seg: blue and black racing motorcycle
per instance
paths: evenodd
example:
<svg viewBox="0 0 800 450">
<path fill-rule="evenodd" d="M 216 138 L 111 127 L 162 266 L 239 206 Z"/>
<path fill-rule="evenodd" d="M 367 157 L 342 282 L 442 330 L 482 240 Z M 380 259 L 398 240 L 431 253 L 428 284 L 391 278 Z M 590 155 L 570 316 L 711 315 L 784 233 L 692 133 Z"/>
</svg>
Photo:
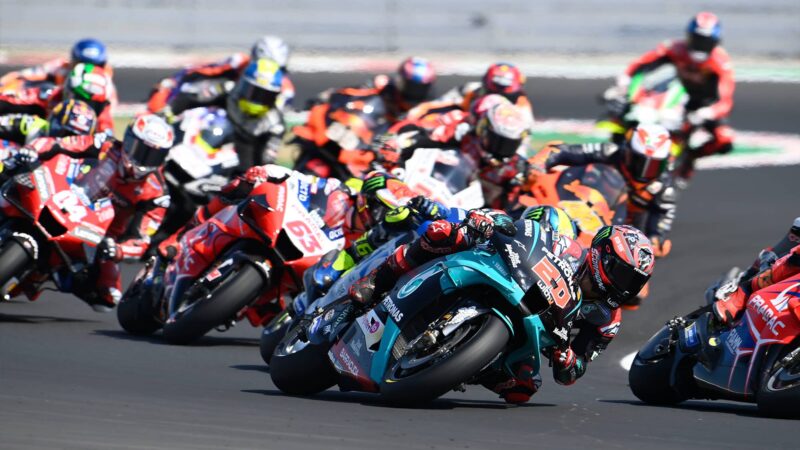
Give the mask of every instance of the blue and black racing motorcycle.
<svg viewBox="0 0 800 450">
<path fill-rule="evenodd" d="M 534 369 L 538 372 L 542 353 L 564 345 L 569 330 L 553 328 L 555 323 L 568 323 L 580 308 L 580 296 L 571 268 L 551 252 L 553 236 L 532 220 L 515 222 L 516 233 L 512 236 L 496 233 L 487 241 L 469 250 L 438 258 L 402 277 L 388 295 L 372 308 L 353 319 L 353 305 L 345 289 L 334 288 L 296 321 L 278 345 L 270 361 L 270 374 L 276 386 L 287 394 L 310 395 L 338 384 L 341 390 L 375 392 L 391 403 L 414 404 L 428 402 L 466 383 L 477 382 L 486 370 L 504 370 L 511 374 L 515 363 L 534 357 Z"/>
</svg>

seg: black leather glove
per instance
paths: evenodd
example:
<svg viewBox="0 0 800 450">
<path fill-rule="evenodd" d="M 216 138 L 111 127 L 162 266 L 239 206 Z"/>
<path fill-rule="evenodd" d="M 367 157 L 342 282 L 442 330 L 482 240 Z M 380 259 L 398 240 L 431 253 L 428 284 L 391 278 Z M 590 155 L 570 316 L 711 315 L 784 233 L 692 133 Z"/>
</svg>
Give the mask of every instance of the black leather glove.
<svg viewBox="0 0 800 450">
<path fill-rule="evenodd" d="M 436 220 L 444 218 L 444 212 L 442 207 L 438 203 L 423 196 L 416 196 L 409 201 L 406 206 L 413 210 L 417 213 L 417 216 L 423 220 Z"/>
</svg>

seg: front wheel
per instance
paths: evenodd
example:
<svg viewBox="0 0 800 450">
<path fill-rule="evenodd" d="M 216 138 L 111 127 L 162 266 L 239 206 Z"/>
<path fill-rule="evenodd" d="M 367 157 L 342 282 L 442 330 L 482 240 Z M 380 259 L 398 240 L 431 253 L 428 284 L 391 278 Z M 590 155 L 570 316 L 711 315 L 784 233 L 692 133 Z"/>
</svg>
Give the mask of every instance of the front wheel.
<svg viewBox="0 0 800 450">
<path fill-rule="evenodd" d="M 156 319 L 157 313 L 153 290 L 148 288 L 145 282 L 145 275 L 142 273 L 124 293 L 117 308 L 117 316 L 120 326 L 129 333 L 135 335 L 149 335 L 161 328 L 161 323 Z"/>
<path fill-rule="evenodd" d="M 674 351 L 656 360 L 645 360 L 637 353 L 629 372 L 629 385 L 634 395 L 645 403 L 657 405 L 672 405 L 680 403 L 688 399 L 688 397 L 678 392 L 670 383 L 670 377 L 674 359 Z"/>
<path fill-rule="evenodd" d="M 164 338 L 171 344 L 188 344 L 198 339 L 215 327 L 235 317 L 236 313 L 256 299 L 265 284 L 265 276 L 256 268 L 249 264 L 244 264 L 231 274 L 207 295 L 198 299 L 185 308 L 175 313 L 164 326 Z"/>
<path fill-rule="evenodd" d="M 484 314 L 464 323 L 445 337 L 437 342 L 434 347 L 418 348 L 414 346 L 387 368 L 380 390 L 382 397 L 391 403 L 400 404 L 417 404 L 430 402 L 468 380 L 493 361 L 504 349 L 510 338 L 509 331 L 504 322 L 492 314 Z"/>
<path fill-rule="evenodd" d="M 10 239 L 3 243 L 0 249 L 0 288 L 4 288 L 13 278 L 20 276 L 33 261 L 31 256 L 21 243 L 14 239 Z M 5 294 L 5 292 L 0 292 L 0 295 Z"/>
<path fill-rule="evenodd" d="M 287 332 L 291 327 L 293 322 L 292 316 L 287 309 L 283 311 L 271 320 L 263 329 L 260 340 L 260 354 L 265 363 L 269 364 L 271 358 L 274 351 L 282 339 L 286 336 Z"/>
<path fill-rule="evenodd" d="M 288 394 L 295 395 L 311 395 L 325 390 L 337 383 L 337 374 L 328 358 L 329 344 L 314 344 L 305 339 L 305 329 L 308 324 L 302 321 L 289 330 L 284 338 L 277 346 L 269 361 L 271 379 L 278 389 Z"/>
<path fill-rule="evenodd" d="M 768 416 L 788 418 L 800 418 L 800 412 L 797 407 L 800 403 L 800 359 L 796 358 L 792 361 L 785 364 L 780 363 L 789 352 L 787 348 L 778 359 L 778 363 L 764 375 L 757 397 L 758 408 L 761 413 Z"/>
</svg>

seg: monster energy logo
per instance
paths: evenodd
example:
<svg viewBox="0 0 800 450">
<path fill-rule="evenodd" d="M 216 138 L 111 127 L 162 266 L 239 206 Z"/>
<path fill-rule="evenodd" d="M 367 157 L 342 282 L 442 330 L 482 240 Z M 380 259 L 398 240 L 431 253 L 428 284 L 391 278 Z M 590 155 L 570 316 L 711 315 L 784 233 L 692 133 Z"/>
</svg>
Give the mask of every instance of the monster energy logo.
<svg viewBox="0 0 800 450">
<path fill-rule="evenodd" d="M 596 243 L 600 240 L 606 238 L 610 235 L 612 227 L 608 226 L 603 228 L 602 228 L 594 238 L 592 243 Z"/>
<path fill-rule="evenodd" d="M 364 182 L 363 191 L 374 191 L 385 187 L 385 178 L 382 176 L 378 176 L 369 179 Z"/>
<path fill-rule="evenodd" d="M 544 211 L 544 207 L 538 207 L 527 214 L 525 218 L 528 219 L 536 221 L 540 220 L 541 217 Z"/>
</svg>

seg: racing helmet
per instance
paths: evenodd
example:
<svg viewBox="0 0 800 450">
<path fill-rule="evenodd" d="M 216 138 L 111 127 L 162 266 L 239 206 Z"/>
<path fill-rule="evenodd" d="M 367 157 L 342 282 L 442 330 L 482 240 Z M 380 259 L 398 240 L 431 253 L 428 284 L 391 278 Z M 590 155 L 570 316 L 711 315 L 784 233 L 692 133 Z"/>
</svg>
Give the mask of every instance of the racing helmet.
<svg viewBox="0 0 800 450">
<path fill-rule="evenodd" d="M 436 79 L 436 71 L 427 59 L 419 57 L 410 57 L 402 61 L 398 69 L 398 73 L 396 81 L 398 92 L 403 100 L 411 104 L 416 104 L 426 100 L 429 96 L 433 85 Z"/>
<path fill-rule="evenodd" d="M 719 43 L 721 39 L 721 23 L 715 14 L 708 12 L 700 12 L 693 17 L 687 28 L 687 45 L 690 57 L 695 61 L 699 63 L 707 60 L 714 49 Z"/>
<path fill-rule="evenodd" d="M 242 76 L 236 84 L 231 94 L 238 108 L 244 115 L 252 117 L 260 117 L 266 114 L 275 106 L 281 91 L 284 73 L 277 62 L 271 59 L 261 58 L 249 63 Z"/>
<path fill-rule="evenodd" d="M 481 149 L 493 158 L 504 162 L 514 156 L 528 134 L 532 124 L 532 118 L 524 110 L 511 104 L 500 103 L 491 107 L 476 124 L 475 135 L 480 143 Z"/>
<path fill-rule="evenodd" d="M 93 135 L 95 131 L 97 123 L 97 115 L 88 104 L 80 100 L 70 99 L 58 103 L 53 109 L 49 118 L 49 123 L 48 136 L 53 137 L 63 137 L 77 135 Z"/>
<path fill-rule="evenodd" d="M 92 64 L 103 67 L 107 64 L 107 51 L 105 45 L 99 40 L 90 38 L 86 38 L 78 41 L 74 44 L 71 50 L 71 60 L 73 65 L 80 63 Z"/>
<path fill-rule="evenodd" d="M 109 103 L 112 88 L 110 78 L 102 66 L 88 63 L 79 63 L 72 70 L 66 81 L 64 98 L 81 100 L 86 102 L 99 116 Z"/>
<path fill-rule="evenodd" d="M 174 129 L 162 118 L 153 114 L 145 114 L 137 118 L 127 129 L 123 140 L 122 167 L 127 175 L 131 176 L 135 179 L 141 179 L 159 169 L 163 164 L 174 141 Z"/>
<path fill-rule="evenodd" d="M 508 63 L 496 63 L 489 66 L 482 79 L 481 86 L 484 94 L 499 94 L 505 97 L 514 104 L 517 100 L 522 94 L 525 81 L 525 77 L 517 67 Z"/>
<path fill-rule="evenodd" d="M 576 223 L 563 209 L 552 206 L 532 206 L 525 209 L 521 218 L 538 222 L 543 228 L 558 232 L 560 234 L 568 237 L 573 240 L 577 238 L 578 230 Z"/>
<path fill-rule="evenodd" d="M 502 103 L 511 105 L 512 103 L 505 97 L 499 94 L 487 94 L 477 98 L 470 106 L 469 112 L 469 116 L 473 123 L 477 121 L 486 114 L 486 112 L 494 106 Z"/>
<path fill-rule="evenodd" d="M 287 70 L 290 53 L 289 47 L 284 40 L 279 37 L 271 35 L 267 35 L 262 37 L 254 43 L 251 49 L 251 57 L 253 61 L 260 59 L 270 59 L 276 62 L 283 72 Z"/>
<path fill-rule="evenodd" d="M 622 151 L 624 170 L 628 176 L 639 182 L 649 182 L 655 180 L 667 169 L 672 143 L 669 132 L 663 126 L 654 124 L 640 125 L 628 131 L 626 143 Z"/>
<path fill-rule="evenodd" d="M 647 282 L 652 274 L 655 259 L 652 247 L 646 236 L 636 228 L 626 225 L 612 225 L 601 228 L 595 236 L 592 242 L 586 270 L 590 271 L 591 281 L 596 290 L 603 293 L 606 303 L 612 308 L 617 308 L 623 302 L 632 298 L 637 295 Z"/>
</svg>

